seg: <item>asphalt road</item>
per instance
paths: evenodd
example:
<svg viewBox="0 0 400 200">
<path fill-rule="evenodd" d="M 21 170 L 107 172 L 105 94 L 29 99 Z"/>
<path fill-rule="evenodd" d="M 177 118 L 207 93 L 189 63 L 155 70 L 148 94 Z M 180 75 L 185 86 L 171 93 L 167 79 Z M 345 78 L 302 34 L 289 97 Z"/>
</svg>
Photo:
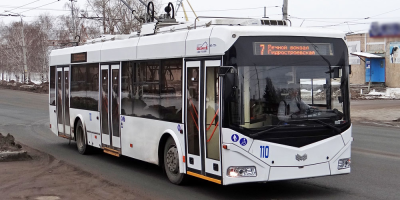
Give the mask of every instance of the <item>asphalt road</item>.
<svg viewBox="0 0 400 200">
<path fill-rule="evenodd" d="M 378 127 L 354 125 L 353 128 L 355 140 L 353 144 L 352 157 L 352 171 L 350 175 L 326 177 L 299 180 L 226 186 L 222 186 L 209 182 L 197 179 L 192 180 L 188 186 L 177 186 L 170 183 L 157 166 L 128 158 L 118 158 L 101 153 L 87 156 L 78 154 L 74 141 L 68 146 L 68 140 L 56 136 L 49 131 L 48 108 L 48 95 L 0 89 L 0 133 L 13 133 L 17 140 L 31 147 L 50 154 L 80 168 L 85 171 L 99 175 L 113 183 L 126 187 L 140 194 L 153 199 L 400 199 L 400 129 L 384 127 Z"/>
</svg>

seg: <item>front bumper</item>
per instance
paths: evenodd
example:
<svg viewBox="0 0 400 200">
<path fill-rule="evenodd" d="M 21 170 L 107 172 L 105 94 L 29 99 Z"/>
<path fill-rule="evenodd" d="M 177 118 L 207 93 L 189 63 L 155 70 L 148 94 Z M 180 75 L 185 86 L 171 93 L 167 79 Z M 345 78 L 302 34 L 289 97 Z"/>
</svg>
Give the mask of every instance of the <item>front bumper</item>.
<svg viewBox="0 0 400 200">
<path fill-rule="evenodd" d="M 307 178 L 343 174 L 349 174 L 352 168 L 338 169 L 338 160 L 344 158 L 351 158 L 351 146 L 352 140 L 351 127 L 341 134 L 312 144 L 300 148 L 296 148 L 282 145 L 272 144 L 267 142 L 254 140 L 247 138 L 249 145 L 244 146 L 233 142 L 225 143 L 227 140 L 223 134 L 223 142 L 227 145 L 227 149 L 222 149 L 223 169 L 223 185 L 251 182 L 262 182 L 284 180 Z M 230 177 L 227 172 L 229 166 L 252 166 L 256 167 L 257 173 L 257 177 Z M 268 146 L 268 153 L 263 149 L 262 146 Z M 230 130 L 222 133 L 229 134 L 234 131 Z M 296 158 L 297 153 L 300 157 Z M 234 134 L 239 135 L 236 131 Z"/>
</svg>

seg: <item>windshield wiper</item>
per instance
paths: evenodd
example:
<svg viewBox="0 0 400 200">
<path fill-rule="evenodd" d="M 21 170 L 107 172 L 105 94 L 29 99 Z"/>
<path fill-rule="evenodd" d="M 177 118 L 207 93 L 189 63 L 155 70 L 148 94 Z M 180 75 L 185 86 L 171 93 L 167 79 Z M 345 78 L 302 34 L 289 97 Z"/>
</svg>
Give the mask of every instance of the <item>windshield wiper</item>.
<svg viewBox="0 0 400 200">
<path fill-rule="evenodd" d="M 274 127 L 270 128 L 266 130 L 265 130 L 255 133 L 248 135 L 253 138 L 254 138 L 269 132 L 273 130 L 277 129 L 281 127 L 288 126 L 288 124 L 283 124 L 285 125 L 277 125 Z"/>
<path fill-rule="evenodd" d="M 338 128 L 334 126 L 329 124 L 317 119 L 309 119 L 310 121 L 314 121 L 326 126 L 327 127 L 329 127 L 336 131 L 337 133 L 341 133 L 341 130 Z"/>
</svg>

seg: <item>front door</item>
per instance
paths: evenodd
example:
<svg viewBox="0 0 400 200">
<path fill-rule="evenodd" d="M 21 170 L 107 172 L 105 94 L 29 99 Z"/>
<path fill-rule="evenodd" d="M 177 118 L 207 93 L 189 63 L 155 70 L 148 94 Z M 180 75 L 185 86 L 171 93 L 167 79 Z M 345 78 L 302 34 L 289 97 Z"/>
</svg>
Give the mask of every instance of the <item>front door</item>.
<svg viewBox="0 0 400 200">
<path fill-rule="evenodd" d="M 218 74 L 220 64 L 220 60 L 208 60 L 204 61 L 186 61 L 186 99 L 185 103 L 186 129 L 185 133 L 187 149 L 186 155 L 187 170 L 189 174 L 202 177 L 215 182 L 221 183 L 221 173 L 220 132 L 219 119 L 220 113 L 219 78 Z"/>
<path fill-rule="evenodd" d="M 102 65 L 101 68 L 101 117 L 101 125 L 102 143 L 103 147 L 110 148 L 115 150 L 120 151 L 120 121 L 120 91 L 119 68 L 119 64 L 114 65 Z"/>
<path fill-rule="evenodd" d="M 69 66 L 61 66 L 57 68 L 57 78 L 56 76 L 57 84 L 57 120 L 58 135 L 62 137 L 70 137 L 70 125 L 69 104 Z"/>
</svg>

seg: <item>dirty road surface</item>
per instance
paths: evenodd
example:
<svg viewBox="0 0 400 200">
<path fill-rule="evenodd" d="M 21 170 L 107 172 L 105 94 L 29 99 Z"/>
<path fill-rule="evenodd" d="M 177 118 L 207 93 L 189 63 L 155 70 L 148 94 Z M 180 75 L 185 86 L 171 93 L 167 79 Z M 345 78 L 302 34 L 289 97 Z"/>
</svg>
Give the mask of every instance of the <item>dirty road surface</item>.
<svg viewBox="0 0 400 200">
<path fill-rule="evenodd" d="M 0 133 L 12 133 L 17 141 L 36 149 L 52 155 L 56 161 L 45 160 L 43 167 L 60 166 L 60 170 L 49 174 L 47 169 L 37 175 L 38 179 L 27 179 L 24 185 L 6 183 L 0 180 L 0 194 L 4 188 L 17 192 L 30 185 L 29 193 L 38 194 L 42 191 L 46 181 L 51 181 L 54 177 L 50 174 L 67 174 L 68 178 L 57 184 L 66 184 L 59 187 L 53 186 L 51 192 L 42 195 L 60 195 L 64 199 L 76 199 L 80 194 L 88 200 L 93 194 L 93 199 L 99 199 L 99 195 L 104 199 L 255 199 L 397 199 L 400 195 L 400 148 L 400 129 L 391 127 L 385 127 L 367 126 L 356 122 L 353 126 L 353 135 L 355 139 L 352 152 L 352 173 L 349 175 L 264 183 L 245 184 L 229 186 L 220 186 L 210 182 L 194 179 L 186 186 L 180 186 L 172 185 L 157 166 L 126 157 L 118 158 L 101 153 L 87 156 L 78 155 L 74 141 L 68 146 L 68 140 L 57 137 L 49 131 L 48 106 L 48 95 L 6 90 L 0 90 Z M 93 183 L 78 180 L 72 177 L 84 177 L 93 179 Z M 23 172 L 20 177 L 16 175 L 13 179 L 25 178 Z M 42 184 L 37 189 L 33 186 Z M 118 194 L 113 193 L 114 189 Z"/>
<path fill-rule="evenodd" d="M 353 100 L 351 103 L 351 114 L 353 122 L 357 123 L 358 122 L 365 124 L 385 125 L 400 126 L 400 100 Z"/>
</svg>

